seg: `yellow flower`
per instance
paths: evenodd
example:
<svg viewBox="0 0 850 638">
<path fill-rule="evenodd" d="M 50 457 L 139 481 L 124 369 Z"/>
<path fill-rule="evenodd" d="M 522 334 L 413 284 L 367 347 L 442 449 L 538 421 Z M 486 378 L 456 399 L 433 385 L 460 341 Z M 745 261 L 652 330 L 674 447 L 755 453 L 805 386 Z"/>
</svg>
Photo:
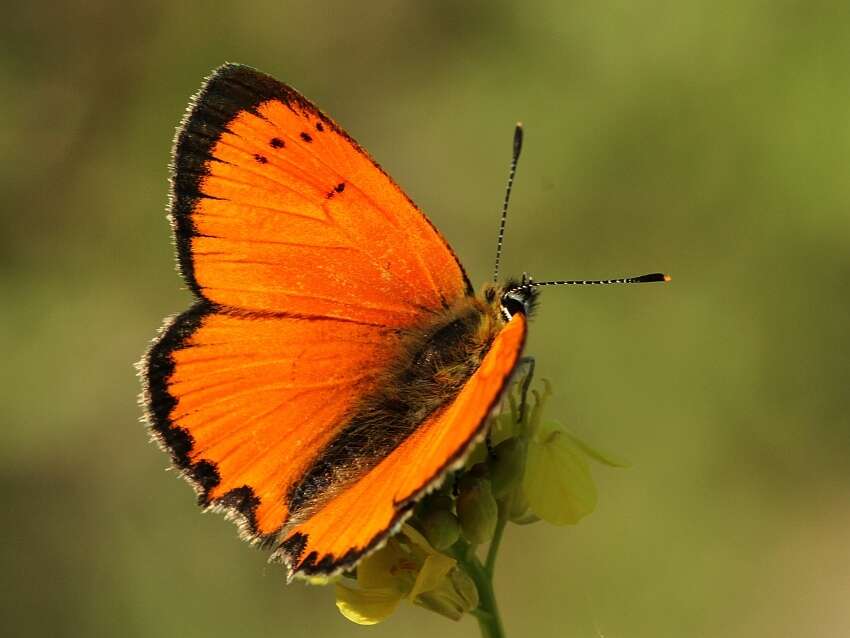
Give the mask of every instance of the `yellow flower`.
<svg viewBox="0 0 850 638">
<path fill-rule="evenodd" d="M 597 502 L 597 491 L 590 472 L 588 457 L 611 466 L 623 467 L 623 463 L 597 451 L 571 433 L 560 423 L 553 421 L 542 421 L 529 439 L 522 489 L 532 512 L 547 522 L 558 525 L 574 524 L 594 510 Z"/>
<path fill-rule="evenodd" d="M 523 487 L 532 511 L 541 518 L 555 525 L 574 524 L 594 510 L 597 502 L 597 492 L 591 476 L 588 462 L 584 454 L 572 441 L 560 424 L 552 421 L 543 422 L 529 442 Z"/>
<path fill-rule="evenodd" d="M 478 605 L 477 591 L 471 580 L 457 565 L 454 559 L 435 550 L 421 534 L 409 525 L 405 525 L 400 533 L 388 541 L 387 545 L 362 561 L 357 569 L 356 581 L 342 578 L 336 585 L 337 607 L 344 616 L 353 622 L 364 625 L 376 624 L 390 616 L 403 599 L 456 620 Z"/>
</svg>

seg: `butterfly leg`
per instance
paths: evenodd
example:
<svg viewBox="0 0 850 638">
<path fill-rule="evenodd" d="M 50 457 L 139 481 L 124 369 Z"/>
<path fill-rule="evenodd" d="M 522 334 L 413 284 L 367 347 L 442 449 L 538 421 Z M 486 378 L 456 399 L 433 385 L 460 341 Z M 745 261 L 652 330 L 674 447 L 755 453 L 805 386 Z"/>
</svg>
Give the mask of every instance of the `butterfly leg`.
<svg viewBox="0 0 850 638">
<path fill-rule="evenodd" d="M 492 433 L 489 429 L 485 438 L 485 442 L 488 456 L 490 459 L 495 457 L 494 447 L 492 443 Z"/>
<path fill-rule="evenodd" d="M 533 377 L 535 369 L 535 359 L 531 356 L 524 356 L 519 359 L 517 366 L 517 370 L 521 366 L 527 366 L 527 371 L 521 382 L 520 389 L 520 395 L 519 418 L 520 423 L 524 422 L 527 403 L 527 397 Z"/>
<path fill-rule="evenodd" d="M 535 369 L 536 360 L 531 356 L 523 356 L 518 360 L 515 373 L 517 377 L 523 374 L 522 367 L 527 368 L 520 382 L 520 402 L 518 416 L 519 423 L 523 424 L 525 417 L 527 402 L 527 398 Z M 489 457 L 493 457 L 494 455 L 491 437 L 491 433 L 488 431 L 485 441 Z"/>
</svg>

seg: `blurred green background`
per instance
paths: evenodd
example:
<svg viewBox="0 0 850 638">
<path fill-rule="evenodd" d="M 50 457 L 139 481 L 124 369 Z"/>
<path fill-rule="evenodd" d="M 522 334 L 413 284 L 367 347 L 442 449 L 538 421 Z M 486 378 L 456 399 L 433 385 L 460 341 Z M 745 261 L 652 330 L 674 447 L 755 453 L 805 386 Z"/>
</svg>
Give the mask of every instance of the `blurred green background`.
<svg viewBox="0 0 850 638">
<path fill-rule="evenodd" d="M 629 470 L 597 468 L 600 508 L 576 528 L 509 527 L 496 579 L 506 624 L 512 636 L 667 637 L 850 636 L 850 178 L 850 4 L 832 1 L 542 2 L 122 3 L 98 1 L 6 4 L 0 31 L 0 153 L 3 421 L 0 436 L 2 511 L 0 626 L 5 636 L 475 636 L 472 618 L 456 624 L 409 605 L 372 630 L 351 625 L 336 612 L 331 589 L 285 586 L 283 571 L 238 539 L 230 522 L 198 512 L 190 488 L 178 480 L 140 422 L 134 367 L 165 315 L 184 309 L 191 300 L 176 274 L 165 210 L 170 139 L 190 96 L 212 69 L 227 60 L 253 65 L 296 87 L 331 114 L 380 161 L 448 237 L 477 283 L 489 275 L 514 121 L 523 120 L 527 136 L 506 237 L 505 267 L 541 278 L 612 276 L 666 270 L 675 278 L 669 286 L 545 290 L 528 349 L 557 391 L 548 411 L 590 441 L 633 462 Z"/>
</svg>

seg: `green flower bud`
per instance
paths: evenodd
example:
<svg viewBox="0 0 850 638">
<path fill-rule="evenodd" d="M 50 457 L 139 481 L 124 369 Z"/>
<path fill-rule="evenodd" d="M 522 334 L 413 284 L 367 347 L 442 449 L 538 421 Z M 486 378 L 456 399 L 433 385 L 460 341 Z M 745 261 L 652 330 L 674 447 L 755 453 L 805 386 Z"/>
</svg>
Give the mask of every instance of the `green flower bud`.
<svg viewBox="0 0 850 638">
<path fill-rule="evenodd" d="M 455 504 L 450 492 L 444 491 L 433 493 L 426 501 L 428 508 L 451 510 Z"/>
<path fill-rule="evenodd" d="M 514 489 L 521 482 L 525 461 L 525 447 L 521 441 L 515 437 L 504 441 L 495 447 L 493 454 L 489 461 L 490 473 L 494 495 L 499 500 Z"/>
<path fill-rule="evenodd" d="M 513 522 L 518 522 L 524 520 L 529 514 L 529 500 L 521 485 L 513 492 L 509 501 L 508 517 Z"/>
<path fill-rule="evenodd" d="M 510 504 L 509 520 L 515 524 L 520 525 L 528 525 L 542 520 L 530 508 L 530 503 L 520 487 L 518 490 L 511 495 Z"/>
<path fill-rule="evenodd" d="M 465 475 L 480 479 L 485 479 L 489 478 L 488 466 L 486 462 L 482 462 L 472 466 Z"/>
<path fill-rule="evenodd" d="M 430 511 L 438 509 L 452 510 L 454 506 L 454 500 L 451 494 L 451 481 L 449 481 L 447 486 L 445 486 L 438 491 L 430 494 L 417 504 L 415 511 L 415 518 L 420 519 Z"/>
<path fill-rule="evenodd" d="M 450 547 L 458 540 L 460 533 L 460 526 L 457 518 L 448 508 L 430 507 L 420 516 L 420 528 L 429 543 L 437 550 L 444 550 Z"/>
<path fill-rule="evenodd" d="M 477 544 L 488 542 L 492 537 L 497 523 L 498 513 L 498 507 L 489 480 L 467 475 L 461 481 L 459 494 L 456 501 L 457 512 L 463 534 L 470 543 Z"/>
</svg>

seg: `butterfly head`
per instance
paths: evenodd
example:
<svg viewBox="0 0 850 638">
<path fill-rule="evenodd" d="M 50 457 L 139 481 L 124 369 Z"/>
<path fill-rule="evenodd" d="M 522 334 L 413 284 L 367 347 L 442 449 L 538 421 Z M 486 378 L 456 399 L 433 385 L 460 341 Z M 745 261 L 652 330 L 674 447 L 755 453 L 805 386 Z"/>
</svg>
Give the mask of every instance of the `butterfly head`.
<svg viewBox="0 0 850 638">
<path fill-rule="evenodd" d="M 498 284 L 490 283 L 486 284 L 483 291 L 484 300 L 492 306 L 497 315 L 507 322 L 517 313 L 521 313 L 527 317 L 531 316 L 536 309 L 539 292 L 536 287 L 530 285 L 533 279 L 524 273 L 521 280 L 513 279 Z"/>
</svg>

